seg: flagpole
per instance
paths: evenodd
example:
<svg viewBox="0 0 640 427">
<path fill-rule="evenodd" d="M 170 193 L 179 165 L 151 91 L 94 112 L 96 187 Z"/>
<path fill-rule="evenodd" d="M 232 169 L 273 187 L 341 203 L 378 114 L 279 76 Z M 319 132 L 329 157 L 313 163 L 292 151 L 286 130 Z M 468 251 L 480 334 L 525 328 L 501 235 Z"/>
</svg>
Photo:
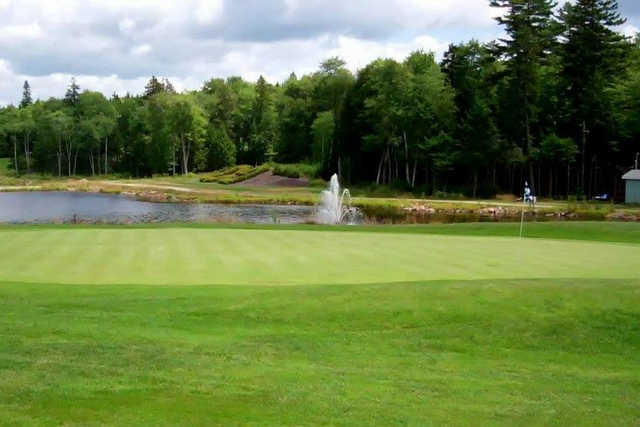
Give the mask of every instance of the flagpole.
<svg viewBox="0 0 640 427">
<path fill-rule="evenodd" d="M 520 239 L 522 239 L 523 232 L 524 214 L 524 204 L 522 207 L 521 215 L 520 232 Z"/>
</svg>

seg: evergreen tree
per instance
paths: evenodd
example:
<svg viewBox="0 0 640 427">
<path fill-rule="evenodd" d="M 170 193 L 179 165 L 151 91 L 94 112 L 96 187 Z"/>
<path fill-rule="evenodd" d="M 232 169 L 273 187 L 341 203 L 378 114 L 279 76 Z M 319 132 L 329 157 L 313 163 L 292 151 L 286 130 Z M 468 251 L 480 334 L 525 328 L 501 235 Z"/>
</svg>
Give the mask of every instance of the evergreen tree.
<svg viewBox="0 0 640 427">
<path fill-rule="evenodd" d="M 163 78 L 161 85 L 162 85 L 162 89 L 165 93 L 174 94 L 176 93 L 176 91 L 174 87 L 167 77 Z"/>
<path fill-rule="evenodd" d="M 67 90 L 65 95 L 64 102 L 68 105 L 72 106 L 76 106 L 79 100 L 80 88 L 76 82 L 75 77 L 72 77 L 70 84 Z"/>
<path fill-rule="evenodd" d="M 533 143 L 532 129 L 536 121 L 536 106 L 538 99 L 540 68 L 554 43 L 555 35 L 555 27 L 551 18 L 553 10 L 556 5 L 552 0 L 491 0 L 490 6 L 507 10 L 504 16 L 497 17 L 496 21 L 505 28 L 508 38 L 502 39 L 495 46 L 496 53 L 506 61 L 507 72 L 513 92 L 517 99 L 514 105 L 518 106 L 518 120 L 522 129 L 522 149 L 525 156 L 529 156 Z M 529 158 L 528 163 L 530 183 L 534 185 L 533 166 Z"/>
<path fill-rule="evenodd" d="M 145 87 L 144 96 L 147 99 L 157 94 L 163 93 L 165 90 L 163 83 L 159 80 L 153 75 Z"/>
<path fill-rule="evenodd" d="M 25 80 L 23 87 L 23 96 L 21 101 L 19 105 L 21 109 L 29 106 L 33 104 L 30 86 L 27 80 Z"/>
<path fill-rule="evenodd" d="M 561 75 L 572 131 L 581 143 L 581 159 L 580 186 L 583 191 L 591 193 L 586 178 L 586 159 L 589 153 L 588 143 L 589 135 L 600 140 L 606 139 L 602 128 L 607 125 L 601 121 L 608 116 L 608 104 L 605 99 L 606 90 L 624 70 L 620 65 L 624 63 L 628 45 L 624 37 L 612 29 L 625 23 L 618 11 L 617 0 L 579 0 L 574 4 L 566 3 L 560 14 L 562 28 L 560 53 L 561 57 Z"/>
<path fill-rule="evenodd" d="M 471 169 L 473 180 L 471 196 L 476 197 L 478 186 L 478 172 L 487 168 L 497 158 L 499 136 L 492 109 L 495 100 L 493 96 L 494 89 L 491 80 L 495 74 L 495 60 L 486 47 L 474 40 L 466 44 L 451 45 L 444 58 L 443 65 L 449 81 L 456 93 L 455 99 L 456 107 L 456 156 L 459 163 Z"/>
</svg>

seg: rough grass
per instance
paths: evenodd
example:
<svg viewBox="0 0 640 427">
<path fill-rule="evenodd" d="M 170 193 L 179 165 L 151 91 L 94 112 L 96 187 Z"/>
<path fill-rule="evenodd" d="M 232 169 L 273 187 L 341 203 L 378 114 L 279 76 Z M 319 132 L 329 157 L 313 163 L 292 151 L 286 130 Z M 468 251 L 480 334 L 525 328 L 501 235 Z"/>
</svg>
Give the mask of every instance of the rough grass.
<svg viewBox="0 0 640 427">
<path fill-rule="evenodd" d="M 321 424 L 344 425 L 635 425 L 640 423 L 640 327 L 639 228 L 637 224 L 532 223 L 527 231 L 539 238 L 522 240 L 498 236 L 514 233 L 511 224 L 475 224 L 410 227 L 316 227 L 204 226 L 68 227 L 56 226 L 0 227 L 0 425 L 314 425 Z M 199 282 L 228 284 L 196 286 Z"/>
<path fill-rule="evenodd" d="M 342 286 L 264 287 L 200 287 L 80 286 L 0 284 L 0 418 L 4 424 L 35 425 L 232 425 L 243 424 L 266 425 L 435 425 L 536 424 L 581 425 L 634 425 L 640 422 L 640 318 L 638 280 L 547 280 L 458 281 Z"/>
</svg>

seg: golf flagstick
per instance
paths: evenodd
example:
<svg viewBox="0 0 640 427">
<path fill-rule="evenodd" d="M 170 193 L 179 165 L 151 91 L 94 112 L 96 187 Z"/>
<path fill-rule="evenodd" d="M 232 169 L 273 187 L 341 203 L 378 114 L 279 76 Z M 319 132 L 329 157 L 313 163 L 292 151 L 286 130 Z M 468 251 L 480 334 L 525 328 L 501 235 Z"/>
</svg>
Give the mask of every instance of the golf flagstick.
<svg viewBox="0 0 640 427">
<path fill-rule="evenodd" d="M 520 232 L 520 238 L 522 238 L 523 232 L 524 214 L 524 204 L 522 207 L 521 215 Z"/>
</svg>

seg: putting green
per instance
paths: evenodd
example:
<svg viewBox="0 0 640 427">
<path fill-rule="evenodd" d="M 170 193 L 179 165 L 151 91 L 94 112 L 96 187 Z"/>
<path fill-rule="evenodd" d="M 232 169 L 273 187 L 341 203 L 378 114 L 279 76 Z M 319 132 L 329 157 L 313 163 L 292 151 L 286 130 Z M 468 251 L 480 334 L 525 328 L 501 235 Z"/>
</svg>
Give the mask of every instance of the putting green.
<svg viewBox="0 0 640 427">
<path fill-rule="evenodd" d="M 640 246 L 608 243 L 490 237 L 451 236 L 321 231 L 206 229 L 175 228 L 171 229 L 47 229 L 36 232 L 9 230 L 0 231 L 0 281 L 75 284 L 249 284 L 256 285 L 345 284 L 464 279 L 567 278 L 636 278 L 640 275 L 637 265 L 640 254 Z"/>
</svg>

